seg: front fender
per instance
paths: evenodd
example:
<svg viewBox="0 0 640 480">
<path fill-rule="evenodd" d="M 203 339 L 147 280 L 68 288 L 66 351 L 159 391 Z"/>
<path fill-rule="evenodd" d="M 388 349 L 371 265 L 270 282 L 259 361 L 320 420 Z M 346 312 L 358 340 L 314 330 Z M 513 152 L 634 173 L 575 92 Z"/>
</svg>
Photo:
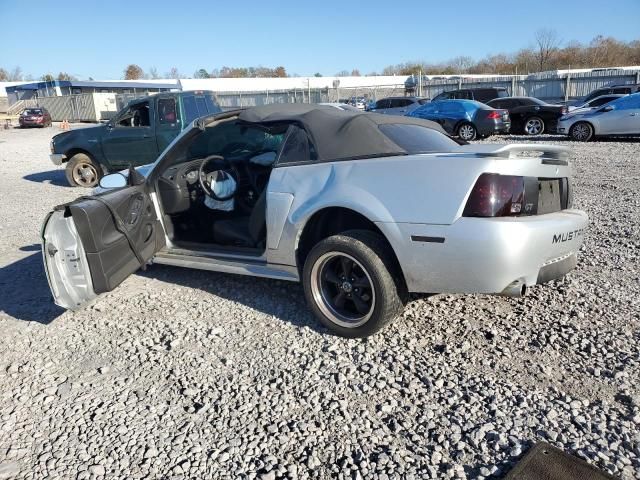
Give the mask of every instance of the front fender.
<svg viewBox="0 0 640 480">
<path fill-rule="evenodd" d="M 84 152 L 90 155 L 96 161 L 108 167 L 108 163 L 103 155 L 102 146 L 102 140 L 106 126 L 97 126 L 72 130 L 56 136 L 52 139 L 54 148 L 54 153 L 65 155 L 68 159 L 76 153 L 80 152 Z"/>
</svg>

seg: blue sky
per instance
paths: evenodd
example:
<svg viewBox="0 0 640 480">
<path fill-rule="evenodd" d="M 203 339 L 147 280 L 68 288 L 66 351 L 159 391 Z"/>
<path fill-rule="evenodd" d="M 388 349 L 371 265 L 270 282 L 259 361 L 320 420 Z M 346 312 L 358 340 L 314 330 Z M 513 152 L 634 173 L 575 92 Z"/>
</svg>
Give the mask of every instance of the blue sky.
<svg viewBox="0 0 640 480">
<path fill-rule="evenodd" d="M 600 34 L 627 41 L 640 38 L 640 0 L 617 0 L 612 3 L 590 0 L 520 2 L 514 1 L 399 2 L 371 0 L 366 2 L 325 0 L 321 2 L 248 0 L 222 1 L 189 0 L 181 2 L 156 0 L 106 1 L 0 0 L 0 20 L 3 26 L 0 47 L 0 66 L 9 69 L 20 66 L 25 73 L 38 77 L 45 73 L 65 71 L 80 78 L 120 79 L 127 63 L 138 63 L 145 71 L 154 66 L 161 75 L 174 66 L 189 76 L 200 66 L 210 70 L 224 66 L 285 66 L 288 72 L 304 76 L 319 72 L 326 76 L 357 67 L 363 74 L 382 70 L 385 66 L 412 60 L 422 60 L 435 63 L 465 54 L 477 59 L 493 53 L 512 52 L 532 44 L 534 32 L 541 27 L 555 28 L 564 41 L 576 40 L 586 42 Z M 416 3 L 410 10 L 401 6 Z"/>
</svg>

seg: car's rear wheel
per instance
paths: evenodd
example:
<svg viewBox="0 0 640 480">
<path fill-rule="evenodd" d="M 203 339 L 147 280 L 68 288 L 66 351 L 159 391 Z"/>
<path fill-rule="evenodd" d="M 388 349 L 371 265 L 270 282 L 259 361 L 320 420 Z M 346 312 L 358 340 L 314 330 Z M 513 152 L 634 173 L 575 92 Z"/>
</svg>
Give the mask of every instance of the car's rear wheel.
<svg viewBox="0 0 640 480">
<path fill-rule="evenodd" d="M 578 122 L 570 128 L 569 135 L 573 140 L 577 141 L 581 141 L 585 142 L 590 140 L 593 136 L 593 127 L 589 123 L 585 122 Z"/>
<path fill-rule="evenodd" d="M 477 130 L 475 126 L 470 123 L 463 123 L 458 127 L 457 134 L 462 140 L 469 141 L 475 140 L 477 136 Z"/>
<path fill-rule="evenodd" d="M 527 135 L 539 135 L 543 133 L 545 128 L 544 122 L 541 118 L 537 117 L 529 117 L 525 123 L 524 128 L 524 133 Z"/>
<path fill-rule="evenodd" d="M 347 337 L 366 337 L 376 332 L 400 314 L 404 305 L 405 291 L 404 284 L 399 277 L 390 248 L 383 238 L 372 232 L 360 230 L 352 230 L 323 239 L 311 250 L 305 262 L 303 273 L 303 284 L 306 298 L 312 310 L 321 323 L 339 335 Z"/>
<path fill-rule="evenodd" d="M 77 153 L 70 158 L 65 169 L 65 173 L 68 183 L 72 186 L 77 186 L 89 188 L 94 187 L 98 184 L 103 172 L 101 167 L 96 161 L 86 154 L 82 153 Z"/>
</svg>

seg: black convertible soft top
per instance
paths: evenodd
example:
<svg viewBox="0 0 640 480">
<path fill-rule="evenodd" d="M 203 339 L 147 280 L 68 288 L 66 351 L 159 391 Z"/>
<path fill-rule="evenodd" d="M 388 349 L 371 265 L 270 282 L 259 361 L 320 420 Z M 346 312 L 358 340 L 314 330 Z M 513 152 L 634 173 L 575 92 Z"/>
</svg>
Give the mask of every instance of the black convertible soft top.
<svg viewBox="0 0 640 480">
<path fill-rule="evenodd" d="M 377 127 L 384 124 L 406 124 L 423 126 L 448 135 L 436 122 L 410 117 L 361 112 L 345 111 L 334 107 L 310 104 L 273 104 L 222 113 L 215 116 L 214 120 L 235 117 L 242 121 L 253 124 L 276 123 L 295 123 L 303 126 L 311 137 L 316 149 L 318 160 L 322 161 L 366 157 L 403 155 L 408 153 L 389 138 Z"/>
</svg>

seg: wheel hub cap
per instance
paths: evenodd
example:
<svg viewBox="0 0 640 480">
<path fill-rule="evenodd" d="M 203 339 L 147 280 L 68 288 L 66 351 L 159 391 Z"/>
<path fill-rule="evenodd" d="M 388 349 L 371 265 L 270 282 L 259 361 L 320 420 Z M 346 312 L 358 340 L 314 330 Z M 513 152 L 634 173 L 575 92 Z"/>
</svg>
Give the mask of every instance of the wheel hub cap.
<svg viewBox="0 0 640 480">
<path fill-rule="evenodd" d="M 376 293 L 370 276 L 362 264 L 352 256 L 342 252 L 329 252 L 320 257 L 314 264 L 311 275 L 311 290 L 317 306 L 327 318 L 337 325 L 348 328 L 355 328 L 367 322 L 373 313 L 376 299 Z"/>
</svg>

